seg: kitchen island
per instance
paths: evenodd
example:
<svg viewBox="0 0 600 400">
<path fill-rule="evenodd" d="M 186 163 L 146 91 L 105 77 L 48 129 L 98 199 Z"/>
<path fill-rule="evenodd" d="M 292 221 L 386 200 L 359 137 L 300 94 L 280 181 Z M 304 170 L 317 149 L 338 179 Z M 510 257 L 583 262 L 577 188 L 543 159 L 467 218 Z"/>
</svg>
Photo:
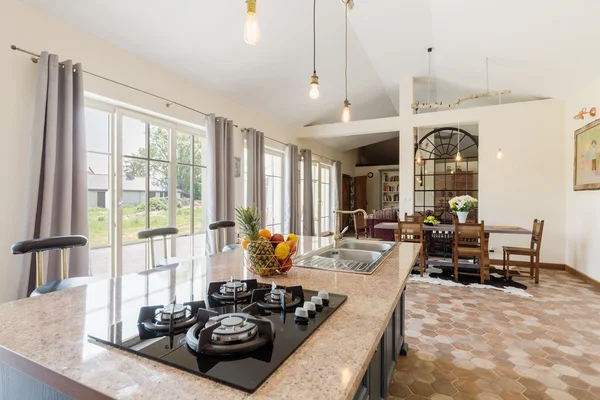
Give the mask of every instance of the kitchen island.
<svg viewBox="0 0 600 400">
<path fill-rule="evenodd" d="M 134 274 L 69 290 L 0 305 L 0 375 L 14 388 L 31 384 L 39 394 L 34 398 L 58 398 L 56 391 L 77 399 L 294 399 L 351 399 L 364 392 L 366 374 L 375 356 L 383 357 L 378 351 L 398 309 L 411 268 L 419 252 L 419 245 L 404 243 L 397 247 L 372 275 L 360 275 L 295 267 L 283 276 L 258 279 L 263 282 L 273 281 L 282 286 L 301 285 L 305 288 L 347 295 L 348 299 L 314 334 L 310 336 L 256 392 L 249 394 L 230 387 L 91 340 L 87 336 L 91 331 L 105 330 L 120 334 L 123 320 L 136 319 L 141 306 L 168 303 L 176 295 L 178 299 L 205 299 L 209 282 L 227 280 L 232 276 L 238 279 L 254 278 L 244 267 L 240 250 L 200 258 L 181 263 L 177 268 L 145 274 Z M 331 244 L 331 238 L 301 237 L 298 253 L 303 254 Z"/>
</svg>

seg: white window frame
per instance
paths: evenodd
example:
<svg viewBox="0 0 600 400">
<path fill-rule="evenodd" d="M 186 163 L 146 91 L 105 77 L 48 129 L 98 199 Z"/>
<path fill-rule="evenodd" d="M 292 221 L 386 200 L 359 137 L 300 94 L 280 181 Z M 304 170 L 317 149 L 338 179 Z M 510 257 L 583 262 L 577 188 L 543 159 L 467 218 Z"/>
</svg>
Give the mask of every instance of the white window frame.
<svg viewBox="0 0 600 400">
<path fill-rule="evenodd" d="M 169 182 L 176 182 L 177 176 L 177 167 L 178 163 L 176 157 L 177 132 L 185 133 L 200 137 L 204 149 L 206 140 L 206 127 L 174 119 L 167 116 L 160 116 L 150 111 L 144 112 L 133 106 L 129 107 L 119 102 L 101 98 L 93 94 L 86 93 L 85 102 L 85 107 L 106 112 L 111 116 L 110 144 L 111 165 L 109 169 L 109 189 L 111 198 L 109 216 L 109 238 L 111 250 L 111 261 L 110 278 L 123 276 L 123 255 L 122 224 L 120 223 L 123 219 L 122 204 L 123 173 L 123 160 L 122 137 L 122 118 L 125 116 L 138 119 L 150 124 L 159 126 L 167 130 L 169 135 L 169 165 Z M 177 185 L 168 184 L 169 207 L 168 220 L 169 225 L 176 225 L 177 201 Z M 171 254 L 176 255 L 176 238 L 172 238 L 170 245 Z M 202 225 L 202 232 L 178 235 L 177 237 L 181 237 L 205 232 L 206 226 Z M 146 188 L 146 205 L 149 195 L 148 186 Z M 202 210 L 203 216 L 201 220 L 205 221 L 205 206 Z M 146 187 L 150 178 L 148 173 L 146 179 Z M 207 168 L 204 164 L 200 168 Z M 190 223 L 193 224 L 193 216 Z"/>
<path fill-rule="evenodd" d="M 266 166 L 265 167 L 265 180 L 269 177 L 281 179 L 281 194 L 274 193 L 274 197 L 275 196 L 279 195 L 282 200 L 281 203 L 280 216 L 281 214 L 281 221 L 278 222 L 274 221 L 264 221 L 265 228 L 271 231 L 271 233 L 283 233 L 281 232 L 273 232 L 274 226 L 279 225 L 283 228 L 284 222 L 284 204 L 283 200 L 284 194 L 283 189 L 284 191 L 284 152 L 274 148 L 265 146 L 265 156 L 269 155 L 279 157 L 281 158 L 281 163 L 280 168 L 281 174 L 280 176 L 274 175 L 267 175 Z M 264 193 L 266 198 L 268 196 L 268 193 Z M 268 199 L 266 199 L 266 204 L 268 204 Z"/>
<path fill-rule="evenodd" d="M 317 166 L 316 173 L 312 175 L 313 195 L 316 200 L 317 198 L 316 207 L 313 211 L 313 229 L 319 237 L 327 236 L 331 234 L 331 228 L 324 230 L 321 227 L 323 218 L 329 218 L 329 226 L 330 228 L 333 220 L 332 174 L 333 166 L 327 163 L 313 159 L 311 169 L 316 165 Z M 321 181 L 321 170 L 326 168 L 329 172 L 329 180 L 328 185 L 330 205 L 323 204 L 323 184 Z M 302 158 L 299 163 L 300 171 L 300 178 L 299 197 L 298 204 L 300 204 L 300 209 L 307 206 L 304 202 L 304 161 Z M 299 219 L 301 222 L 301 228 L 304 224 L 303 213 L 300 213 Z"/>
</svg>

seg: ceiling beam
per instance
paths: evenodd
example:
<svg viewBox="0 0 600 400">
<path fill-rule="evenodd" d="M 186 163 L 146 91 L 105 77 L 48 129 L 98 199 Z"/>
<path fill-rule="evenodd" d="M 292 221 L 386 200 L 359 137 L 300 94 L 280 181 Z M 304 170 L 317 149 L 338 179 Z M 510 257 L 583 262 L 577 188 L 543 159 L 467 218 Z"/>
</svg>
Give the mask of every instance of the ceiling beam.
<svg viewBox="0 0 600 400">
<path fill-rule="evenodd" d="M 310 126 L 304 127 L 298 130 L 298 138 L 323 138 L 332 137 L 351 136 L 387 132 L 398 131 L 400 126 L 400 117 L 391 117 L 365 120 L 353 121 L 346 123 L 339 123 Z"/>
</svg>

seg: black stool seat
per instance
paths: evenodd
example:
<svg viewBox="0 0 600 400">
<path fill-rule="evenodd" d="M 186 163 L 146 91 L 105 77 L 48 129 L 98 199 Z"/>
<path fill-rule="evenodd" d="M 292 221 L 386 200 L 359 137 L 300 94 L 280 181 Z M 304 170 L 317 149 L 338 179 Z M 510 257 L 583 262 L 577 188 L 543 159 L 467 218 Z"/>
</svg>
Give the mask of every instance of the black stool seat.
<svg viewBox="0 0 600 400">
<path fill-rule="evenodd" d="M 175 235 L 179 233 L 178 228 L 174 227 L 161 227 L 157 228 L 149 228 L 138 232 L 138 239 L 145 239 L 152 238 L 158 236 L 164 236 Z"/>
<path fill-rule="evenodd" d="M 85 246 L 89 240 L 85 236 L 79 235 L 66 235 L 64 236 L 58 236 L 46 238 L 32 239 L 19 242 L 12 245 L 11 248 L 13 254 L 24 254 L 34 252 L 53 250 L 57 250 L 81 246 Z"/>
<path fill-rule="evenodd" d="M 92 277 L 74 277 L 47 283 L 36 288 L 31 294 L 31 296 L 36 296 L 58 291 L 64 290 L 79 286 L 83 286 L 91 283 L 97 281 L 97 279 Z"/>
<path fill-rule="evenodd" d="M 222 221 L 216 221 L 210 224 L 209 224 L 208 228 L 211 230 L 215 230 L 217 229 L 224 228 L 235 227 L 235 222 L 233 221 L 226 220 Z"/>
</svg>

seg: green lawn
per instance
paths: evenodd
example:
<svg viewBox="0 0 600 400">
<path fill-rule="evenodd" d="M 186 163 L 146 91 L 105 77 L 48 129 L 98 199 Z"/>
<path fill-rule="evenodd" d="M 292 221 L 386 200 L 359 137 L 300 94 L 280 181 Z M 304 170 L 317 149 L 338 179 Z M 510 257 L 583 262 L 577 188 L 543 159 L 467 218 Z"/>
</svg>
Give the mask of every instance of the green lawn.
<svg viewBox="0 0 600 400">
<path fill-rule="evenodd" d="M 93 207 L 89 207 L 88 210 L 90 244 L 91 248 L 109 246 L 109 210 L 105 208 Z M 123 244 L 138 242 L 142 241 L 137 238 L 137 233 L 146 228 L 145 223 L 145 211 L 139 211 L 138 206 L 130 205 L 123 206 Z M 179 230 L 179 234 L 190 234 L 190 215 L 191 211 L 189 206 L 184 206 L 177 209 L 176 220 L 176 225 Z M 169 226 L 168 219 L 168 210 L 150 211 L 150 227 L 154 227 Z M 200 232 L 202 210 L 200 206 L 196 206 L 194 210 L 194 232 Z"/>
</svg>

